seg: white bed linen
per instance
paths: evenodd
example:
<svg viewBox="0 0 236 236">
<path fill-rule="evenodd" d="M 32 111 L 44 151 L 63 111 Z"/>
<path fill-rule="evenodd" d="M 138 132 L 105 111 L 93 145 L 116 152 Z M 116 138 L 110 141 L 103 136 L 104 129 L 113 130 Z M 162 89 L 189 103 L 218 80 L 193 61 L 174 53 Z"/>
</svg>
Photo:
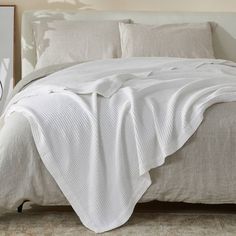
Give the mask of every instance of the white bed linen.
<svg viewBox="0 0 236 236">
<path fill-rule="evenodd" d="M 236 73 L 235 64 L 219 60 L 196 60 L 141 58 L 138 59 L 111 60 L 89 63 L 71 68 L 55 74 L 37 82 L 27 88 L 13 99 L 6 112 L 6 117 L 14 111 L 20 112 L 26 116 L 30 123 L 35 142 L 42 160 L 85 225 L 96 232 L 102 232 L 121 225 L 129 218 L 136 203 L 149 186 L 151 182 L 148 172 L 150 169 L 163 164 L 165 158 L 182 146 L 198 127 L 202 120 L 205 109 L 216 102 L 235 101 L 236 82 L 235 77 Z M 83 81 L 92 81 L 100 78 L 100 84 L 108 85 L 99 90 L 100 95 L 91 92 L 98 90 L 96 86 L 90 91 Z M 81 87 L 76 91 L 74 86 L 67 86 L 76 79 Z M 115 81 L 122 76 L 122 86 Z M 78 96 L 74 93 L 93 93 Z M 106 93 L 107 89 L 112 92 Z"/>
</svg>

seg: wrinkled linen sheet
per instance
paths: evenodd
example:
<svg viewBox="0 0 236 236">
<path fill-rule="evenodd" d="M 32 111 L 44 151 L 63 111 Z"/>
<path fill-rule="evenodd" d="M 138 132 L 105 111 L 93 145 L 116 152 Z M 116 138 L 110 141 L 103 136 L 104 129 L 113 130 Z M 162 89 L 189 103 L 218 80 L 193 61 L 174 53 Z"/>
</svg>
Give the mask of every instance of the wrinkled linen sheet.
<svg viewBox="0 0 236 236">
<path fill-rule="evenodd" d="M 144 58 L 128 59 L 110 60 L 83 64 L 55 73 L 35 82 L 16 95 L 7 107 L 5 114 L 5 120 L 14 112 L 20 112 L 27 118 L 30 124 L 36 145 L 43 162 L 84 224 L 96 232 L 103 232 L 123 224 L 130 216 L 134 206 L 149 186 L 151 182 L 148 171 L 152 168 L 162 165 L 166 157 L 179 149 L 195 131 L 202 121 L 204 111 L 214 103 L 222 102 L 235 101 L 236 84 L 234 63 L 218 60 L 196 60 Z"/>
</svg>

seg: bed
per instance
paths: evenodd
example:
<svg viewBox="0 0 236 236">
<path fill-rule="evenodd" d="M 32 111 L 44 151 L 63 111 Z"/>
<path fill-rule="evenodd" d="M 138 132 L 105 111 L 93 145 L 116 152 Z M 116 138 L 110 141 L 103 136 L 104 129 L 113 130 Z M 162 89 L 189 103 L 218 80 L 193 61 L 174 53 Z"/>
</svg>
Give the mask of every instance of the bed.
<svg viewBox="0 0 236 236">
<path fill-rule="evenodd" d="M 225 203 L 236 203 L 236 164 L 235 160 L 236 136 L 236 105 L 235 98 L 231 98 L 229 103 L 214 102 L 204 114 L 204 120 L 197 130 L 178 151 L 168 156 L 164 164 L 150 170 L 151 186 L 139 198 L 139 202 L 146 202 L 154 200 L 165 201 L 214 204 Z M 19 112 L 15 112 L 9 116 L 5 123 L 1 123 L 0 140 L 1 150 L 0 171 L 5 178 L 0 178 L 1 191 L 0 196 L 0 206 L 12 209 L 17 208 L 23 201 L 28 200 L 40 205 L 66 205 L 70 204 L 52 174 L 45 165 L 41 158 L 32 133 L 32 127 L 28 119 Z M 165 24 L 191 22 L 189 23 L 210 22 L 218 23 L 214 26 L 213 35 L 213 45 L 216 58 L 223 59 L 219 62 L 225 64 L 225 60 L 236 61 L 236 32 L 233 24 L 235 17 L 235 13 L 166 13 L 144 12 L 97 12 L 89 11 L 71 12 L 49 11 L 33 11 L 24 13 L 22 29 L 22 75 L 26 78 L 34 71 L 37 61 L 34 36 L 32 32 L 32 22 L 44 18 L 52 20 L 58 19 L 77 20 L 85 21 L 130 19 L 135 22 L 149 24 Z M 127 219 L 123 219 L 118 223 L 99 228 L 92 226 L 82 216 L 85 226 L 97 232 L 103 232 L 123 224 Z M 234 77 L 234 63 L 230 61 L 232 68 L 232 73 Z M 134 76 L 149 76 L 140 74 Z M 128 212 L 132 213 L 133 207 Z M 126 63 L 130 63 L 128 58 Z M 93 68 L 93 64 L 88 65 Z"/>
</svg>

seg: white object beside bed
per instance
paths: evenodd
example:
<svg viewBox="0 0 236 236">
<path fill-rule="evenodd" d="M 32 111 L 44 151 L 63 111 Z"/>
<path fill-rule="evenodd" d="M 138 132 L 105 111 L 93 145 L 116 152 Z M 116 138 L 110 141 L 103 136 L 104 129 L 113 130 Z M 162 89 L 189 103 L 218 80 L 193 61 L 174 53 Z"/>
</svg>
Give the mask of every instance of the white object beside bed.
<svg viewBox="0 0 236 236">
<path fill-rule="evenodd" d="M 14 6 L 9 6 L 1 5 L 0 8 L 0 114 L 1 114 L 6 101 L 9 95 L 13 89 L 14 83 L 14 74 L 13 70 L 14 64 L 13 66 L 14 56 L 14 8 L 15 10 Z"/>
<path fill-rule="evenodd" d="M 125 11 L 121 12 L 115 11 L 75 11 L 77 12 L 69 11 L 56 11 L 45 10 L 41 11 L 29 11 L 24 13 L 22 25 L 22 78 L 34 70 L 37 61 L 35 45 L 32 27 L 32 22 L 33 22 L 40 18 L 46 18 L 54 20 L 66 19 L 69 20 L 111 20 L 132 19 L 135 23 L 152 24 L 158 24 L 183 23 L 212 22 L 218 23 L 216 24 L 213 30 L 213 45 L 216 58 L 218 58 L 236 61 L 236 47 L 234 46 L 236 43 L 236 29 L 232 23 L 236 21 L 236 13 L 177 13 L 143 12 L 139 12 Z"/>
</svg>

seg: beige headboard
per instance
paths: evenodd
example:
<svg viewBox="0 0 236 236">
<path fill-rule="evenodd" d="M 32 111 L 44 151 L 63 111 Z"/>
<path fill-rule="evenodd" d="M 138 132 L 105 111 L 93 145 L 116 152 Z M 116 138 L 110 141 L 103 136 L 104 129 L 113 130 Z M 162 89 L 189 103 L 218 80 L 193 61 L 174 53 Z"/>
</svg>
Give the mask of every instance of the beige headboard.
<svg viewBox="0 0 236 236">
<path fill-rule="evenodd" d="M 36 21 L 40 18 L 46 18 L 50 20 L 66 19 L 69 20 L 111 20 L 130 19 L 137 23 L 154 24 L 182 23 L 187 22 L 191 23 L 196 22 L 212 22 L 217 23 L 213 28 L 213 44 L 216 58 L 231 60 L 236 62 L 236 13 L 197 13 L 165 12 L 167 13 L 159 12 L 146 12 L 124 11 L 120 12 L 108 11 L 85 11 L 83 10 L 74 12 L 70 11 L 56 11 L 44 10 L 42 11 L 29 11 L 24 13 L 22 23 L 22 75 L 23 77 L 33 71 L 37 61 L 32 27 L 32 22 Z"/>
</svg>

